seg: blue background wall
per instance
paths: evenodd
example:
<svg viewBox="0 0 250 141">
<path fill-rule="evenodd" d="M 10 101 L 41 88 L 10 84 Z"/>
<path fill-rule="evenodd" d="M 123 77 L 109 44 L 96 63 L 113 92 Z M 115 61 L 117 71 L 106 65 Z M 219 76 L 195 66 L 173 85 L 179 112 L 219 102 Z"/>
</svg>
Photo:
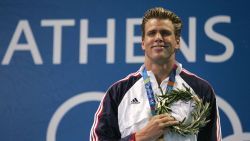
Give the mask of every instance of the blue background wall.
<svg viewBox="0 0 250 141">
<path fill-rule="evenodd" d="M 130 0 L 122 1 L 102 0 L 68 1 L 44 0 L 40 1 L 24 0 L 0 0 L 0 7 L 0 137 L 0 141 L 67 141 L 72 140 L 76 141 L 89 140 L 89 131 L 93 121 L 93 117 L 99 103 L 100 98 L 111 84 L 124 77 L 131 72 L 137 71 L 142 63 L 141 59 L 132 59 L 127 56 L 141 57 L 143 53 L 138 42 L 133 42 L 140 34 L 140 27 L 138 23 L 146 10 L 152 7 L 161 6 L 174 11 L 181 17 L 184 23 L 182 49 L 177 56 L 177 60 L 182 63 L 185 68 L 209 81 L 213 86 L 217 94 L 221 117 L 222 133 L 225 141 L 237 141 L 250 140 L 250 120 L 249 101 L 250 97 L 249 74 L 250 68 L 249 64 L 250 42 L 249 34 L 250 30 L 250 21 L 249 2 L 245 0 L 241 1 L 211 0 L 192 0 L 188 1 L 178 0 Z M 87 44 L 88 51 L 79 51 L 90 37 L 98 43 L 97 38 L 104 38 L 105 44 Z M 206 59 L 205 55 L 216 55 L 217 61 L 210 61 Z M 107 40 L 107 33 L 108 29 L 112 36 Z M 114 46 L 114 51 L 106 51 L 112 48 L 112 42 Z M 85 62 L 79 58 L 88 57 Z M 134 51 L 134 55 L 125 50 Z M 107 28 L 108 19 L 111 27 Z M 219 55 L 225 55 L 219 60 Z M 134 25 L 128 21 L 135 21 Z M 86 32 L 88 37 L 83 38 Z M 190 53 L 184 52 L 186 48 Z M 134 33 L 129 32 L 134 29 Z"/>
</svg>

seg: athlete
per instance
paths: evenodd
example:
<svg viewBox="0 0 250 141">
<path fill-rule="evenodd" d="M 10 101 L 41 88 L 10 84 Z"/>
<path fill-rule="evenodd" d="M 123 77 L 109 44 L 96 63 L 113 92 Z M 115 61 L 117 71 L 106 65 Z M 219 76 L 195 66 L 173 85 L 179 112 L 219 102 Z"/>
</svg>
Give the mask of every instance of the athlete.
<svg viewBox="0 0 250 141">
<path fill-rule="evenodd" d="M 180 18 L 174 13 L 161 7 L 158 7 L 147 10 L 143 18 L 141 27 L 142 31 L 142 41 L 141 45 L 142 49 L 145 53 L 145 58 L 144 63 L 138 71 L 129 75 L 125 78 L 118 81 L 111 86 L 106 93 L 96 113 L 90 136 L 90 141 L 112 141 L 116 140 L 127 141 L 151 141 L 155 140 L 178 141 L 221 141 L 220 119 L 219 121 L 218 111 L 215 94 L 208 82 L 185 70 L 180 63 L 176 61 L 176 52 L 180 47 L 180 41 L 182 22 Z M 176 102 L 171 106 L 172 112 L 171 114 L 166 114 L 154 115 L 156 102 L 155 96 L 171 89 L 184 89 L 184 86 L 190 88 L 193 93 L 206 102 L 209 102 L 211 107 L 208 119 L 210 120 L 205 127 L 199 129 L 198 134 L 181 135 L 175 132 L 170 132 L 169 127 L 180 124 L 183 119 L 190 119 L 186 121 L 188 122 L 192 117 L 191 113 L 193 109 L 192 101 L 186 102 L 180 101 Z M 147 78 L 149 83 L 145 83 Z"/>
</svg>

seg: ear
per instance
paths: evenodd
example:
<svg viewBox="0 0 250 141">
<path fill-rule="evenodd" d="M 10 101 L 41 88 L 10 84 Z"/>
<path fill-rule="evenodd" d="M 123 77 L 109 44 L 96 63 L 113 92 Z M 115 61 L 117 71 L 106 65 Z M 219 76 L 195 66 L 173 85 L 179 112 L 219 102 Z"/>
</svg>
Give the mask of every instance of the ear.
<svg viewBox="0 0 250 141">
<path fill-rule="evenodd" d="M 141 46 L 143 51 L 145 51 L 144 40 L 142 40 Z"/>
<path fill-rule="evenodd" d="M 175 49 L 180 49 L 180 37 L 176 37 L 176 45 Z"/>
</svg>

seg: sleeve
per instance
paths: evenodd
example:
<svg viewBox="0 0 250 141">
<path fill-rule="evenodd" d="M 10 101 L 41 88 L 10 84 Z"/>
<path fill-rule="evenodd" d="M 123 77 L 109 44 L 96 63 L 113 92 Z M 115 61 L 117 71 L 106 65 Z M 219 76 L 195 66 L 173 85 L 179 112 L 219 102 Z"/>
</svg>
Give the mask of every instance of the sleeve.
<svg viewBox="0 0 250 141">
<path fill-rule="evenodd" d="M 117 89 L 113 87 L 111 87 L 105 95 L 100 104 L 98 109 L 95 114 L 94 122 L 90 133 L 90 141 L 135 141 L 135 134 L 132 134 L 127 136 L 123 138 L 121 138 L 121 136 L 118 123 L 118 109 L 119 101 L 121 101 L 121 96 L 119 96 L 119 93 Z"/>
<path fill-rule="evenodd" d="M 201 128 L 198 134 L 198 141 L 222 141 L 221 134 L 220 120 L 219 113 L 216 101 L 216 97 L 214 92 L 212 88 L 210 86 L 209 89 L 205 91 L 206 93 L 205 101 L 210 102 L 211 109 L 209 118 L 210 120 L 210 121 L 205 127 Z"/>
</svg>

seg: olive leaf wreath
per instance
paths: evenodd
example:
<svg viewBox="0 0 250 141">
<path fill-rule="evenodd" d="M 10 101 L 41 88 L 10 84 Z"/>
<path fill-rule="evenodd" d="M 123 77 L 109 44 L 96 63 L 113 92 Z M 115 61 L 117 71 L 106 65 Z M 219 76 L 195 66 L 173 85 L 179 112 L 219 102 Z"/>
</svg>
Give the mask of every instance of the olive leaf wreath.
<svg viewBox="0 0 250 141">
<path fill-rule="evenodd" d="M 178 133 L 185 136 L 185 135 L 194 134 L 198 134 L 200 128 L 204 127 L 209 121 L 208 117 L 210 114 L 210 104 L 207 102 L 204 103 L 202 99 L 201 99 L 196 95 L 192 94 L 190 88 L 189 88 L 184 85 L 183 85 L 185 89 L 179 89 L 173 90 L 169 93 L 168 94 L 156 95 L 157 100 L 158 102 L 156 106 L 156 114 L 161 114 L 166 113 L 171 114 L 172 110 L 171 109 L 171 104 L 180 100 L 184 101 L 185 102 L 193 100 L 194 102 L 194 108 L 191 114 L 191 122 L 185 123 L 186 118 L 183 119 L 180 123 L 181 124 L 175 125 L 170 127 L 170 131 Z"/>
</svg>

